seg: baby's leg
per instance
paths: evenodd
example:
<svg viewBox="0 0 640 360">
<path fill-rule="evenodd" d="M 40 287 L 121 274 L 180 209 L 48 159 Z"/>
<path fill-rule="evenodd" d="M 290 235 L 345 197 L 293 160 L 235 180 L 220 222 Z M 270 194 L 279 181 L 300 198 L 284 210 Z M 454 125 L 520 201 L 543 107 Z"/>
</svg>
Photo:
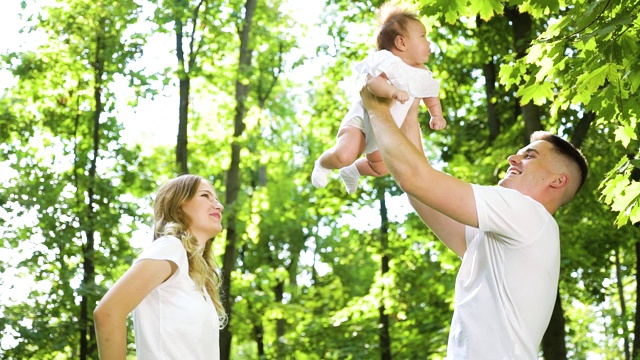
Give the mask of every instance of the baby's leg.
<svg viewBox="0 0 640 360">
<path fill-rule="evenodd" d="M 332 169 L 337 169 L 344 168 L 352 164 L 364 151 L 366 145 L 364 133 L 358 128 L 351 126 L 345 126 L 339 131 L 337 139 L 337 145 L 325 151 L 315 162 L 311 177 L 313 186 L 320 188 L 324 188 L 328 183 L 328 175 Z M 356 189 L 357 187 L 357 179 L 356 181 Z"/>
<path fill-rule="evenodd" d="M 363 132 L 358 128 L 350 126 L 346 126 L 339 131 L 337 139 L 337 145 L 327 150 L 319 157 L 318 161 L 321 166 L 326 169 L 338 169 L 349 165 L 359 158 L 364 151 L 366 144 Z"/>
<path fill-rule="evenodd" d="M 355 161 L 352 165 L 342 168 L 339 173 L 345 185 L 346 189 L 349 194 L 352 194 L 357 191 L 359 179 L 361 175 L 368 175 L 378 177 L 388 174 L 388 170 L 385 165 L 379 152 L 376 151 L 372 153 L 367 154 L 365 158 L 361 158 Z"/>
<path fill-rule="evenodd" d="M 389 172 L 383 160 L 381 155 L 378 150 L 366 155 L 366 157 L 358 160 L 356 163 L 358 170 L 361 175 L 367 175 L 376 177 L 380 177 L 388 174 Z"/>
</svg>

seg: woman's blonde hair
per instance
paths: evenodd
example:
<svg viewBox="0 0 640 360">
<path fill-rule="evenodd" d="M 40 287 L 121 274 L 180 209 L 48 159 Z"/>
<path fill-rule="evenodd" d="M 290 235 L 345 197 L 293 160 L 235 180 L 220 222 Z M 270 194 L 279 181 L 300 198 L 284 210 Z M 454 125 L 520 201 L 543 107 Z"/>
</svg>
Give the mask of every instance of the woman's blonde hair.
<svg viewBox="0 0 640 360">
<path fill-rule="evenodd" d="M 395 46 L 395 40 L 397 36 L 406 36 L 408 32 L 408 26 L 412 21 L 421 22 L 417 15 L 408 9 L 395 3 L 385 3 L 380 8 L 378 14 L 378 24 L 379 22 L 378 33 L 376 39 L 376 45 L 378 50 L 386 50 L 391 51 Z"/>
<path fill-rule="evenodd" d="M 182 175 L 167 182 L 161 186 L 157 193 L 153 208 L 154 212 L 154 240 L 164 236 L 173 236 L 180 239 L 187 253 L 189 268 L 189 274 L 199 290 L 204 287 L 212 300 L 220 320 L 221 328 L 226 325 L 227 316 L 220 298 L 221 277 L 219 267 L 213 255 L 212 246 L 213 238 L 208 239 L 204 247 L 200 248 L 198 241 L 188 230 L 191 220 L 183 210 L 182 205 L 195 196 L 201 183 L 206 180 L 196 175 Z"/>
</svg>

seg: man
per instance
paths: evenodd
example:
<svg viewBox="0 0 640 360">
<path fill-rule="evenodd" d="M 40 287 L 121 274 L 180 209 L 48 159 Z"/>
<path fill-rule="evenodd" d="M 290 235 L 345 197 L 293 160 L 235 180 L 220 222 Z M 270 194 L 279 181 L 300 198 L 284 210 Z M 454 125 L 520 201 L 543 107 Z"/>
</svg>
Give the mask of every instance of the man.
<svg viewBox="0 0 640 360">
<path fill-rule="evenodd" d="M 450 331 L 447 355 L 447 359 L 498 360 L 518 360 L 537 359 L 538 348 L 551 316 L 557 291 L 560 261 L 559 229 L 552 215 L 557 209 L 571 200 L 584 183 L 588 170 L 586 160 L 578 150 L 560 137 L 544 132 L 535 132 L 529 145 L 508 158 L 509 166 L 506 176 L 495 186 L 482 186 L 468 183 L 434 169 L 423 154 L 416 106 L 411 110 L 404 125 L 406 137 L 397 127 L 389 114 L 390 100 L 378 98 L 363 87 L 361 95 L 364 106 L 368 111 L 375 136 L 383 159 L 396 182 L 407 194 L 413 207 L 424 222 L 446 245 L 463 259 L 455 285 L 455 308 Z"/>
</svg>

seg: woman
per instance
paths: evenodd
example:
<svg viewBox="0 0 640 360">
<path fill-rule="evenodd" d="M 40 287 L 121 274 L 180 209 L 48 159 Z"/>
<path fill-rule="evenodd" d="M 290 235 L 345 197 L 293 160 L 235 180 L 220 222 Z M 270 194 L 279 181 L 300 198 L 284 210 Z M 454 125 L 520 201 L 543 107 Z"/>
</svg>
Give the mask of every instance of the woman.
<svg viewBox="0 0 640 360">
<path fill-rule="evenodd" d="M 133 312 L 137 359 L 219 359 L 219 329 L 225 325 L 226 315 L 220 300 L 219 290 L 220 282 L 219 269 L 212 255 L 212 240 L 222 229 L 221 221 L 223 208 L 211 184 L 199 176 L 183 175 L 166 182 L 158 191 L 154 205 L 154 240 L 125 273 L 104 296 L 94 311 L 95 325 L 100 359 L 125 359 L 127 335 L 126 322 L 129 313 Z"/>
</svg>

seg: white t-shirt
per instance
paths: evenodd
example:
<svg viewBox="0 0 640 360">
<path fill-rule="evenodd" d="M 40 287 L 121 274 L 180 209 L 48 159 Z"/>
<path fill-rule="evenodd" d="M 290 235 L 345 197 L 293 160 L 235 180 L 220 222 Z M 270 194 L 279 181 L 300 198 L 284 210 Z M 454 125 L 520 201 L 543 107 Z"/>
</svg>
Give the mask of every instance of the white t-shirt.
<svg viewBox="0 0 640 360">
<path fill-rule="evenodd" d="M 556 298 L 560 264 L 560 249 L 558 224 L 552 216 L 541 204 L 517 191 L 497 186 L 485 186 L 473 185 L 478 217 L 479 228 L 466 227 L 467 249 L 457 276 L 455 288 L 455 307 L 448 343 L 448 359 L 463 360 L 537 360 L 538 349 L 551 317 Z"/>
<path fill-rule="evenodd" d="M 143 259 L 169 260 L 177 264 L 178 269 L 171 277 L 152 291 L 133 311 L 134 331 L 136 342 L 137 356 L 138 360 L 219 360 L 219 319 L 214 306 L 207 292 L 196 288 L 195 282 L 189 277 L 187 253 L 180 240 L 174 237 L 163 237 L 155 240 L 142 253 L 136 261 Z"/>
<path fill-rule="evenodd" d="M 386 50 L 380 50 L 369 55 L 361 62 L 356 65 L 356 71 L 361 74 L 370 75 L 374 77 L 384 73 L 387 77 L 388 81 L 397 88 L 408 92 L 411 98 L 403 104 L 396 100 L 390 108 L 391 115 L 398 127 L 402 125 L 415 98 L 439 97 L 440 83 L 434 79 L 430 70 L 417 68 L 406 64 L 401 58 Z M 367 114 L 359 99 L 350 109 L 341 122 L 341 128 L 347 125 L 356 127 L 363 131 L 367 144 L 364 153 L 368 154 L 379 149 Z M 352 121 L 355 117 L 363 120 L 356 123 Z"/>
</svg>

